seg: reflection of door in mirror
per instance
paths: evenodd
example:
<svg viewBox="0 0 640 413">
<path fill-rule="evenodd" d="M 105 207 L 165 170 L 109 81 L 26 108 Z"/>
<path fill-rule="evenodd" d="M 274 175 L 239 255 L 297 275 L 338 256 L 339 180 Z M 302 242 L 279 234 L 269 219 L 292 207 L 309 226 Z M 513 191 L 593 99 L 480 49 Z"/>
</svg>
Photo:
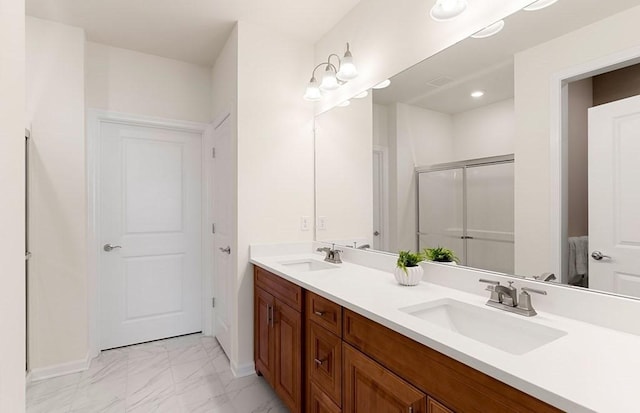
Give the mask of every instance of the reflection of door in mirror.
<svg viewBox="0 0 640 413">
<path fill-rule="evenodd" d="M 589 287 L 640 298 L 640 162 L 640 95 L 595 107 L 589 110 L 589 230 L 591 249 Z"/>
<path fill-rule="evenodd" d="M 567 97 L 566 174 L 566 217 L 563 225 L 565 229 L 562 282 L 584 287 L 640 297 L 640 274 L 633 268 L 640 268 L 635 258 L 640 236 L 633 231 L 639 221 L 636 177 L 640 175 L 635 165 L 640 157 L 637 134 L 632 128 L 640 110 L 638 100 L 628 97 L 640 94 L 640 65 L 631 65 L 626 67 L 572 82 L 567 84 Z M 604 258 L 591 258 L 591 252 L 600 252 Z"/>
</svg>

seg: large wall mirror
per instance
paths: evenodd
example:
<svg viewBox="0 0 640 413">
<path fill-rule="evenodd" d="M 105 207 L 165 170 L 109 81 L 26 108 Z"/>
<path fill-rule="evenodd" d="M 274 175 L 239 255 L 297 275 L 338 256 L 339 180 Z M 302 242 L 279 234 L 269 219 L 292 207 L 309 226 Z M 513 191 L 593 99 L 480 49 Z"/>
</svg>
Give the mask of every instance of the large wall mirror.
<svg viewBox="0 0 640 413">
<path fill-rule="evenodd" d="M 393 252 L 444 246 L 454 251 L 461 265 L 640 298 L 640 132 L 640 28 L 640 0 L 561 0 L 539 11 L 520 11 L 504 20 L 504 29 L 492 37 L 467 39 L 394 76 L 389 86 L 351 100 L 348 106 L 338 107 L 316 116 L 316 239 L 354 248 Z M 554 105 L 554 80 L 557 84 L 558 104 Z"/>
</svg>

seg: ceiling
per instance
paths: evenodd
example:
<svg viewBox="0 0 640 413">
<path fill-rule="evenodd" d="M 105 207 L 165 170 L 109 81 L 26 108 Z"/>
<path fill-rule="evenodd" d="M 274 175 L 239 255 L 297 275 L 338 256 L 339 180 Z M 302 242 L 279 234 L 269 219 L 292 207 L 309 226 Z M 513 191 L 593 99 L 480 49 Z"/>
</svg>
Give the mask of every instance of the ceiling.
<svg viewBox="0 0 640 413">
<path fill-rule="evenodd" d="M 299 39 L 313 45 L 361 0 L 326 0 L 313 2 L 297 0 L 83 0 L 26 0 L 26 11 L 28 15 L 84 28 L 88 40 L 114 46 L 208 66 L 212 65 L 222 49 L 236 21 L 247 21 Z"/>
<path fill-rule="evenodd" d="M 469 38 L 418 64 L 394 76 L 391 84 L 388 88 L 374 91 L 373 96 L 374 103 L 387 105 L 397 102 L 405 103 L 444 113 L 455 114 L 513 97 L 514 91 L 513 56 L 518 52 L 555 38 L 602 19 L 640 4 L 638 0 L 561 0 L 551 7 L 535 12 L 519 12 L 507 18 L 504 30 L 495 36 L 483 39 Z M 486 91 L 482 99 L 472 99 L 469 94 L 476 89 Z"/>
</svg>

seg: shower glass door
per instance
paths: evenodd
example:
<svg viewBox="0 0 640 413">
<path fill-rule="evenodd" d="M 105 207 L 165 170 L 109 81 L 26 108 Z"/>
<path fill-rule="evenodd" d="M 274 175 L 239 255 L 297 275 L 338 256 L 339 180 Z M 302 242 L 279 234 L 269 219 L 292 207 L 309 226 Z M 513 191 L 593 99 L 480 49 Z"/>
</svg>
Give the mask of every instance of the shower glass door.
<svg viewBox="0 0 640 413">
<path fill-rule="evenodd" d="M 464 168 L 438 170 L 418 173 L 419 214 L 418 245 L 420 250 L 440 246 L 453 250 L 461 261 L 465 261 L 464 238 Z"/>
<path fill-rule="evenodd" d="M 513 162 L 466 167 L 466 265 L 476 268 L 511 274 L 514 272 L 514 166 Z"/>
</svg>

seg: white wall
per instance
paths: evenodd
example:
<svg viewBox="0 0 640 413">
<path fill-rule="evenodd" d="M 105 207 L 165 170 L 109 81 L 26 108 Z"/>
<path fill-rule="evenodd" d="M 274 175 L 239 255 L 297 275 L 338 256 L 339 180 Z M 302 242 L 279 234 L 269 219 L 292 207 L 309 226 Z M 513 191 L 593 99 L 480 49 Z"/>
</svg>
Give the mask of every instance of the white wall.
<svg viewBox="0 0 640 413">
<path fill-rule="evenodd" d="M 429 18 L 429 11 L 434 1 L 414 0 L 405 0 L 391 3 L 387 0 L 362 0 L 328 33 L 315 46 L 315 63 L 324 62 L 330 53 L 343 54 L 346 42 L 350 42 L 354 60 L 361 75 L 317 104 L 318 111 L 323 111 L 348 98 L 411 66 L 467 37 L 490 24 L 507 16 L 529 4 L 532 0 L 510 0 L 470 1 L 468 10 L 455 20 L 444 22 L 436 22 Z M 303 91 L 313 65 L 307 68 L 307 80 L 298 87 Z"/>
<path fill-rule="evenodd" d="M 373 145 L 388 148 L 389 144 L 389 113 L 390 107 L 386 105 L 374 104 L 372 113 L 373 119 L 373 128 L 372 132 L 373 136 Z"/>
<path fill-rule="evenodd" d="M 249 245 L 253 243 L 267 243 L 313 240 L 313 231 L 300 231 L 300 216 L 313 217 L 314 210 L 313 169 L 313 106 L 301 98 L 309 75 L 308 70 L 313 64 L 313 47 L 293 39 L 281 36 L 270 30 L 241 21 L 238 25 L 238 199 L 238 233 L 237 248 L 238 274 L 237 353 L 234 362 L 241 366 L 253 363 L 253 275 L 248 260 Z"/>
<path fill-rule="evenodd" d="M 23 0 L 0 0 L 0 180 L 0 235 L 0 329 L 3 333 L 0 342 L 0 412 L 23 412 L 25 408 L 24 370 L 25 366 L 25 344 L 24 221 L 24 138 L 25 118 L 24 114 L 25 100 L 25 18 L 24 13 L 25 5 Z"/>
<path fill-rule="evenodd" d="M 86 46 L 86 107 L 109 110 L 132 114 L 153 116 L 163 118 L 202 122 L 211 121 L 211 68 L 180 61 L 87 41 Z"/>
<path fill-rule="evenodd" d="M 81 29 L 27 16 L 26 33 L 27 116 L 32 120 L 32 135 L 30 157 L 30 240 L 32 256 L 30 263 L 29 286 L 29 350 L 30 368 L 36 370 L 62 363 L 86 360 L 88 346 L 86 198 L 84 111 L 84 33 Z"/>
<path fill-rule="evenodd" d="M 514 152 L 515 124 L 515 111 L 513 98 L 471 110 L 453 115 L 453 143 L 454 161 L 509 154 Z"/>
<path fill-rule="evenodd" d="M 372 154 L 373 119 L 371 95 L 361 99 L 353 99 L 348 107 L 338 107 L 317 116 L 315 120 L 315 187 L 317 192 L 323 196 L 316 198 L 316 216 L 325 218 L 325 229 L 317 229 L 316 240 L 323 241 L 347 240 L 351 239 L 366 243 L 372 244 L 373 222 Z M 344 214 L 346 205 L 354 214 Z"/>
<path fill-rule="evenodd" d="M 516 163 L 515 225 L 516 243 L 516 273 L 520 275 L 535 275 L 551 270 L 551 249 L 550 168 L 550 82 L 553 75 L 564 70 L 619 51 L 640 46 L 640 7 L 636 7 L 515 55 L 515 85 L 516 141 L 515 145 Z"/>
</svg>

